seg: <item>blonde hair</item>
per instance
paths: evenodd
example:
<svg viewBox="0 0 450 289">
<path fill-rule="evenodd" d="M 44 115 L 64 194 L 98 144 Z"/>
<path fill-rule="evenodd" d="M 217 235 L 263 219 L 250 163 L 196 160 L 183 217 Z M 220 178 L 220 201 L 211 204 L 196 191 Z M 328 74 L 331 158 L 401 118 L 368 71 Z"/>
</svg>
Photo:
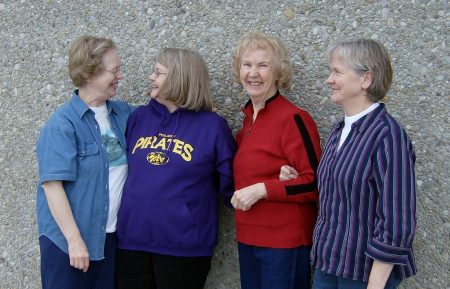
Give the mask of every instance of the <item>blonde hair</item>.
<svg viewBox="0 0 450 289">
<path fill-rule="evenodd" d="M 393 73 L 389 53 L 383 45 L 377 41 L 370 39 L 359 39 L 340 42 L 334 46 L 329 50 L 328 57 L 329 63 L 336 56 L 346 63 L 346 65 L 357 73 L 362 74 L 370 71 L 373 80 L 367 90 L 369 100 L 376 102 L 384 98 L 389 90 L 393 79 Z"/>
<path fill-rule="evenodd" d="M 107 38 L 99 38 L 87 35 L 83 35 L 72 43 L 69 49 L 69 65 L 68 65 L 70 77 L 73 84 L 77 87 L 81 87 L 85 86 L 90 78 L 104 69 L 102 62 L 102 58 L 108 50 L 116 48 L 112 40 Z"/>
<path fill-rule="evenodd" d="M 274 56 L 273 63 L 275 70 L 276 86 L 278 88 L 291 89 L 291 81 L 293 70 L 288 58 L 288 53 L 286 47 L 282 41 L 277 38 L 270 36 L 258 31 L 254 31 L 245 34 L 240 38 L 233 52 L 232 61 L 232 71 L 234 80 L 242 85 L 240 78 L 240 67 L 243 54 L 250 50 L 260 49 L 272 51 Z"/>
<path fill-rule="evenodd" d="M 166 80 L 160 88 L 159 93 L 168 100 L 172 102 L 176 105 L 181 108 L 198 111 L 203 110 L 212 111 L 214 104 L 209 79 L 208 69 L 202 57 L 199 53 L 187 49 L 175 48 L 166 48 L 159 53 L 156 60 L 168 69 Z"/>
</svg>

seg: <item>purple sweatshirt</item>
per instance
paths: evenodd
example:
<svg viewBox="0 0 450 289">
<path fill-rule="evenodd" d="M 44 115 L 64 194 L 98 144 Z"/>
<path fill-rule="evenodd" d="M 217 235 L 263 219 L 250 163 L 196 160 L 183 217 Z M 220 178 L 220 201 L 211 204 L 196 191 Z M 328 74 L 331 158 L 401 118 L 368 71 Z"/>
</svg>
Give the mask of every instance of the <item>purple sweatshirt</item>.
<svg viewBox="0 0 450 289">
<path fill-rule="evenodd" d="M 235 143 L 226 121 L 220 116 L 213 112 L 179 109 L 171 113 L 154 99 L 147 105 L 137 108 L 129 118 L 126 132 L 129 174 L 125 183 L 118 218 L 118 247 L 122 249 L 137 250 L 175 256 L 211 256 L 217 241 L 218 226 L 216 193 L 220 193 L 228 204 L 233 193 L 233 185 L 232 162 L 235 151 Z"/>
</svg>

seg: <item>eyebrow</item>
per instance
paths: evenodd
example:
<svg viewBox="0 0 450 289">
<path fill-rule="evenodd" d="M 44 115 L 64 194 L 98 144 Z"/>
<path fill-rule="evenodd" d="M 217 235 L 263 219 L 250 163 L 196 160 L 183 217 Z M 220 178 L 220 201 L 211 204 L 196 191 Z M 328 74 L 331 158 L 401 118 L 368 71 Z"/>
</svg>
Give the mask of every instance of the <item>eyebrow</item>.
<svg viewBox="0 0 450 289">
<path fill-rule="evenodd" d="M 271 62 L 271 60 L 267 60 L 263 61 L 257 62 L 257 64 L 270 64 Z M 252 61 L 244 59 L 242 59 L 241 63 L 249 62 L 253 62 Z"/>
</svg>

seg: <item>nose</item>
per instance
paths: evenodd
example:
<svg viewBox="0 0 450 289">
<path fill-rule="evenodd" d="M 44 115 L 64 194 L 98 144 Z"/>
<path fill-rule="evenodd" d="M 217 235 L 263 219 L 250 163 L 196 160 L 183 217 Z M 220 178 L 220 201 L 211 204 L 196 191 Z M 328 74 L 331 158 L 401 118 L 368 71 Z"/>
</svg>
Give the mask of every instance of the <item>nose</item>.
<svg viewBox="0 0 450 289">
<path fill-rule="evenodd" d="M 334 80 L 333 79 L 332 73 L 330 73 L 328 77 L 324 80 L 324 84 L 329 84 L 333 83 Z"/>
<path fill-rule="evenodd" d="M 117 73 L 115 74 L 117 79 L 119 80 L 122 79 L 122 75 L 123 76 L 121 71 L 117 71 L 119 72 L 115 72 Z"/>
<path fill-rule="evenodd" d="M 155 72 L 152 72 L 149 76 L 149 80 L 152 81 L 154 81 L 156 79 L 155 76 Z"/>
<path fill-rule="evenodd" d="M 259 72 L 257 68 L 252 68 L 254 67 L 250 68 L 248 74 L 250 77 L 254 77 L 258 76 Z"/>
</svg>

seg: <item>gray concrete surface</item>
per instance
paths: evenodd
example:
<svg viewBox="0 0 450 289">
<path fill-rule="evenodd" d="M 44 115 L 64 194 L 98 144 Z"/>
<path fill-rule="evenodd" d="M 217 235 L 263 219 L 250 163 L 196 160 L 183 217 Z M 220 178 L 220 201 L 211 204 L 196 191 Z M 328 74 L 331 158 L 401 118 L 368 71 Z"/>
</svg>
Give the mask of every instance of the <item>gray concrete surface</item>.
<svg viewBox="0 0 450 289">
<path fill-rule="evenodd" d="M 449 150 L 449 36 L 450 20 L 448 1 L 425 1 L 420 0 L 398 1 L 378 0 L 320 1 L 194 0 L 190 1 L 142 0 L 66 1 L 62 0 L 0 0 L 0 9 L 0 288 L 40 288 L 38 243 L 35 214 L 35 194 L 37 171 L 35 156 L 35 142 L 39 131 L 52 111 L 68 99 L 72 86 L 66 71 L 68 44 L 83 33 L 111 37 L 116 41 L 123 65 L 124 78 L 121 82 L 118 98 L 142 105 L 148 100 L 145 94 L 149 86 L 148 78 L 156 52 L 163 47 L 188 47 L 199 51 L 204 57 L 209 67 L 219 112 L 226 117 L 234 130 L 238 129 L 240 121 L 239 107 L 246 101 L 239 98 L 240 89 L 233 83 L 230 71 L 230 59 L 233 47 L 241 34 L 254 28 L 278 36 L 288 44 L 295 67 L 294 89 L 285 94 L 292 100 L 309 111 L 317 122 L 324 143 L 332 125 L 341 117 L 341 111 L 328 100 L 329 90 L 322 84 L 329 71 L 323 54 L 332 42 L 340 39 L 359 37 L 373 37 L 384 43 L 391 53 L 394 69 L 394 82 L 387 104 L 389 110 L 405 127 L 414 143 L 417 155 L 418 213 L 418 227 L 415 244 L 419 274 L 403 283 L 401 288 L 450 288 L 449 268 L 450 237 Z M 231 210 L 223 209 L 221 220 L 220 243 L 217 248 L 207 288 L 239 288 L 239 275 Z"/>
</svg>

